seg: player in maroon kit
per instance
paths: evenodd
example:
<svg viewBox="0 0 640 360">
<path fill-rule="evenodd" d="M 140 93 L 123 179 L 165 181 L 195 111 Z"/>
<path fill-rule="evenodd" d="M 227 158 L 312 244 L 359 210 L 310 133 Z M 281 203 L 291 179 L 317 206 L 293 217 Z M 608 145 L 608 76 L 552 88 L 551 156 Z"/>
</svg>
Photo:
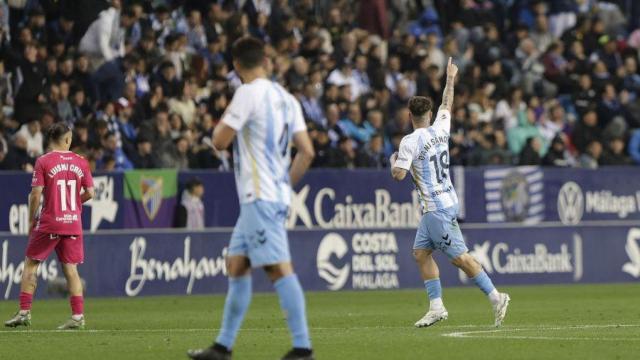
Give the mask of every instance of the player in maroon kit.
<svg viewBox="0 0 640 360">
<path fill-rule="evenodd" d="M 32 177 L 32 190 L 29 196 L 29 238 L 21 284 L 20 301 L 20 309 L 13 318 L 4 323 L 8 327 L 27 326 L 31 324 L 31 308 L 33 295 L 37 284 L 37 268 L 55 249 L 68 284 L 72 317 L 57 329 L 80 329 L 84 327 L 83 304 L 83 292 L 82 285 L 77 269 L 77 264 L 81 264 L 84 259 L 81 216 L 83 204 L 94 196 L 93 181 L 87 161 L 82 157 L 70 151 L 72 133 L 69 127 L 62 123 L 53 124 L 48 133 L 50 151 L 37 159 Z M 35 217 L 41 204 L 41 198 L 44 193 L 44 201 L 39 217 Z"/>
</svg>

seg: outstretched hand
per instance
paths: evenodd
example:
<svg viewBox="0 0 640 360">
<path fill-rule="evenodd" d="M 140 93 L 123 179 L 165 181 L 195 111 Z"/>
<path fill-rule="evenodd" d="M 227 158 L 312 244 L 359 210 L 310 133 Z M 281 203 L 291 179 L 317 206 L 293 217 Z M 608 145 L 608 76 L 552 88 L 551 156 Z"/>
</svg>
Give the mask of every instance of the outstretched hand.
<svg viewBox="0 0 640 360">
<path fill-rule="evenodd" d="M 457 76 L 458 69 L 457 65 L 455 65 L 452 61 L 452 57 L 449 57 L 446 72 L 447 72 L 447 76 L 450 77 L 455 78 L 456 74 Z"/>
</svg>

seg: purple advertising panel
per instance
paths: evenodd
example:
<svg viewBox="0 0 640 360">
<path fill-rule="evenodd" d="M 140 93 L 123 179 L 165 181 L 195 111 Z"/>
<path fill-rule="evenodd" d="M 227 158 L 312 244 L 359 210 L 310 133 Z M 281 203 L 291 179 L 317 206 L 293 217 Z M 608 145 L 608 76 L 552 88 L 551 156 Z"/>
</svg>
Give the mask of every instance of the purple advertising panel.
<svg viewBox="0 0 640 360">
<path fill-rule="evenodd" d="M 477 223 L 513 223 L 534 224 L 544 222 L 559 222 L 566 225 L 584 224 L 593 221 L 640 221 L 640 167 L 609 167 L 596 170 L 580 169 L 546 168 L 529 166 L 525 167 L 469 168 L 464 169 L 465 203 L 475 205 L 466 207 L 465 221 Z"/>
<path fill-rule="evenodd" d="M 497 285 L 610 282 L 640 282 L 640 226 L 525 227 L 515 228 L 476 228 L 462 226 L 470 250 Z M 80 266 L 80 274 L 86 282 L 87 296 L 116 296 L 129 297 L 151 295 L 223 293 L 226 289 L 224 258 L 230 233 L 226 231 L 214 232 L 154 232 L 137 231 L 85 235 L 86 262 Z M 303 287 L 308 290 L 362 290 L 408 288 L 421 288 L 422 284 L 411 253 L 415 231 L 373 228 L 353 230 L 298 230 L 289 232 L 292 258 Z M 7 235 L 0 237 L 0 299 L 15 299 L 18 295 L 26 241 L 26 236 Z M 55 296 L 60 293 L 60 276 L 58 261 L 53 254 L 41 267 L 37 297 Z M 467 278 L 438 253 L 436 257 L 440 265 L 443 286 L 458 286 L 468 284 Z M 271 286 L 261 271 L 255 271 L 254 288 L 258 291 L 270 291 Z"/>
<path fill-rule="evenodd" d="M 515 224 L 531 225 L 541 223 L 574 225 L 605 221 L 640 221 L 640 180 L 640 167 L 614 167 L 598 170 L 525 167 L 470 168 L 452 167 L 451 175 L 461 204 L 459 218 L 466 223 Z M 416 228 L 420 215 L 418 197 L 409 178 L 400 182 L 394 181 L 386 170 L 369 170 L 324 169 L 310 171 L 293 191 L 288 228 L 323 229 Z M 158 175 L 134 177 L 132 173 L 119 173 L 99 174 L 95 176 L 97 197 L 85 206 L 83 221 L 87 230 L 157 227 L 170 226 L 174 204 L 180 203 L 185 183 L 197 176 L 204 184 L 205 223 L 207 227 L 233 227 L 237 218 L 239 208 L 233 174 L 210 171 L 189 171 L 177 173 L 177 184 L 169 186 L 169 178 L 163 178 Z M 1 173 L 0 178 L 0 189 L 11 189 L 4 192 L 0 201 L 0 230 L 17 234 L 26 234 L 28 218 L 27 199 L 31 175 L 23 173 Z"/>
</svg>

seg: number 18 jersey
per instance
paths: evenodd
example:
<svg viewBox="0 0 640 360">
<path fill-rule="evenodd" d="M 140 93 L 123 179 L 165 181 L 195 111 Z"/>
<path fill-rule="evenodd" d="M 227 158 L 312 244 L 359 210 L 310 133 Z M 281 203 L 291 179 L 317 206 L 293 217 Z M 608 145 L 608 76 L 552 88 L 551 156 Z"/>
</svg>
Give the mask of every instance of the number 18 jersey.
<svg viewBox="0 0 640 360">
<path fill-rule="evenodd" d="M 43 200 L 42 209 L 35 230 L 44 233 L 62 235 L 82 235 L 82 222 L 81 217 L 82 211 L 81 190 L 93 187 L 93 181 L 87 161 L 82 157 L 70 151 L 51 151 L 37 159 L 34 169 L 32 181 L 32 187 L 43 187 Z"/>
<path fill-rule="evenodd" d="M 415 129 L 414 132 L 404 137 L 401 142 L 398 157 L 394 166 L 410 171 L 420 199 L 423 213 L 449 208 L 459 203 L 449 175 L 449 144 L 451 116 L 449 110 L 439 110 L 433 125 L 429 127 Z"/>
<path fill-rule="evenodd" d="M 221 120 L 225 124 L 237 131 L 233 148 L 234 154 L 234 171 L 239 200 L 241 204 L 262 200 L 289 205 L 291 189 L 288 174 L 291 160 L 290 151 L 290 143 L 294 133 L 307 130 L 299 102 L 278 83 L 262 78 L 258 78 L 249 83 L 244 84 L 237 89 Z"/>
</svg>

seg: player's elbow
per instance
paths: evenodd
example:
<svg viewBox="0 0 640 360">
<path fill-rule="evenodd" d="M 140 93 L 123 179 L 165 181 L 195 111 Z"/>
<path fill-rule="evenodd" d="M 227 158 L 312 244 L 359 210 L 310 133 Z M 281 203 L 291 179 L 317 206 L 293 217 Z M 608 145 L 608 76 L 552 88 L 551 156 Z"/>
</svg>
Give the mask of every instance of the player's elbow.
<svg viewBox="0 0 640 360">
<path fill-rule="evenodd" d="M 228 146 L 228 142 L 227 142 L 219 136 L 214 136 L 214 137 L 212 140 L 213 145 L 216 149 L 221 150 L 223 150 L 227 148 Z"/>
<path fill-rule="evenodd" d="M 445 110 L 451 112 L 451 104 L 447 103 L 447 104 L 444 103 L 440 105 L 438 110 L 440 111 L 444 111 Z"/>
<path fill-rule="evenodd" d="M 93 188 L 89 188 L 85 190 L 86 195 L 85 196 L 85 201 L 88 201 L 94 198 L 95 196 L 95 190 Z"/>
<path fill-rule="evenodd" d="M 316 155 L 315 151 L 312 147 L 308 147 L 303 150 L 301 155 L 303 155 L 305 159 L 309 162 L 312 162 Z"/>
</svg>

